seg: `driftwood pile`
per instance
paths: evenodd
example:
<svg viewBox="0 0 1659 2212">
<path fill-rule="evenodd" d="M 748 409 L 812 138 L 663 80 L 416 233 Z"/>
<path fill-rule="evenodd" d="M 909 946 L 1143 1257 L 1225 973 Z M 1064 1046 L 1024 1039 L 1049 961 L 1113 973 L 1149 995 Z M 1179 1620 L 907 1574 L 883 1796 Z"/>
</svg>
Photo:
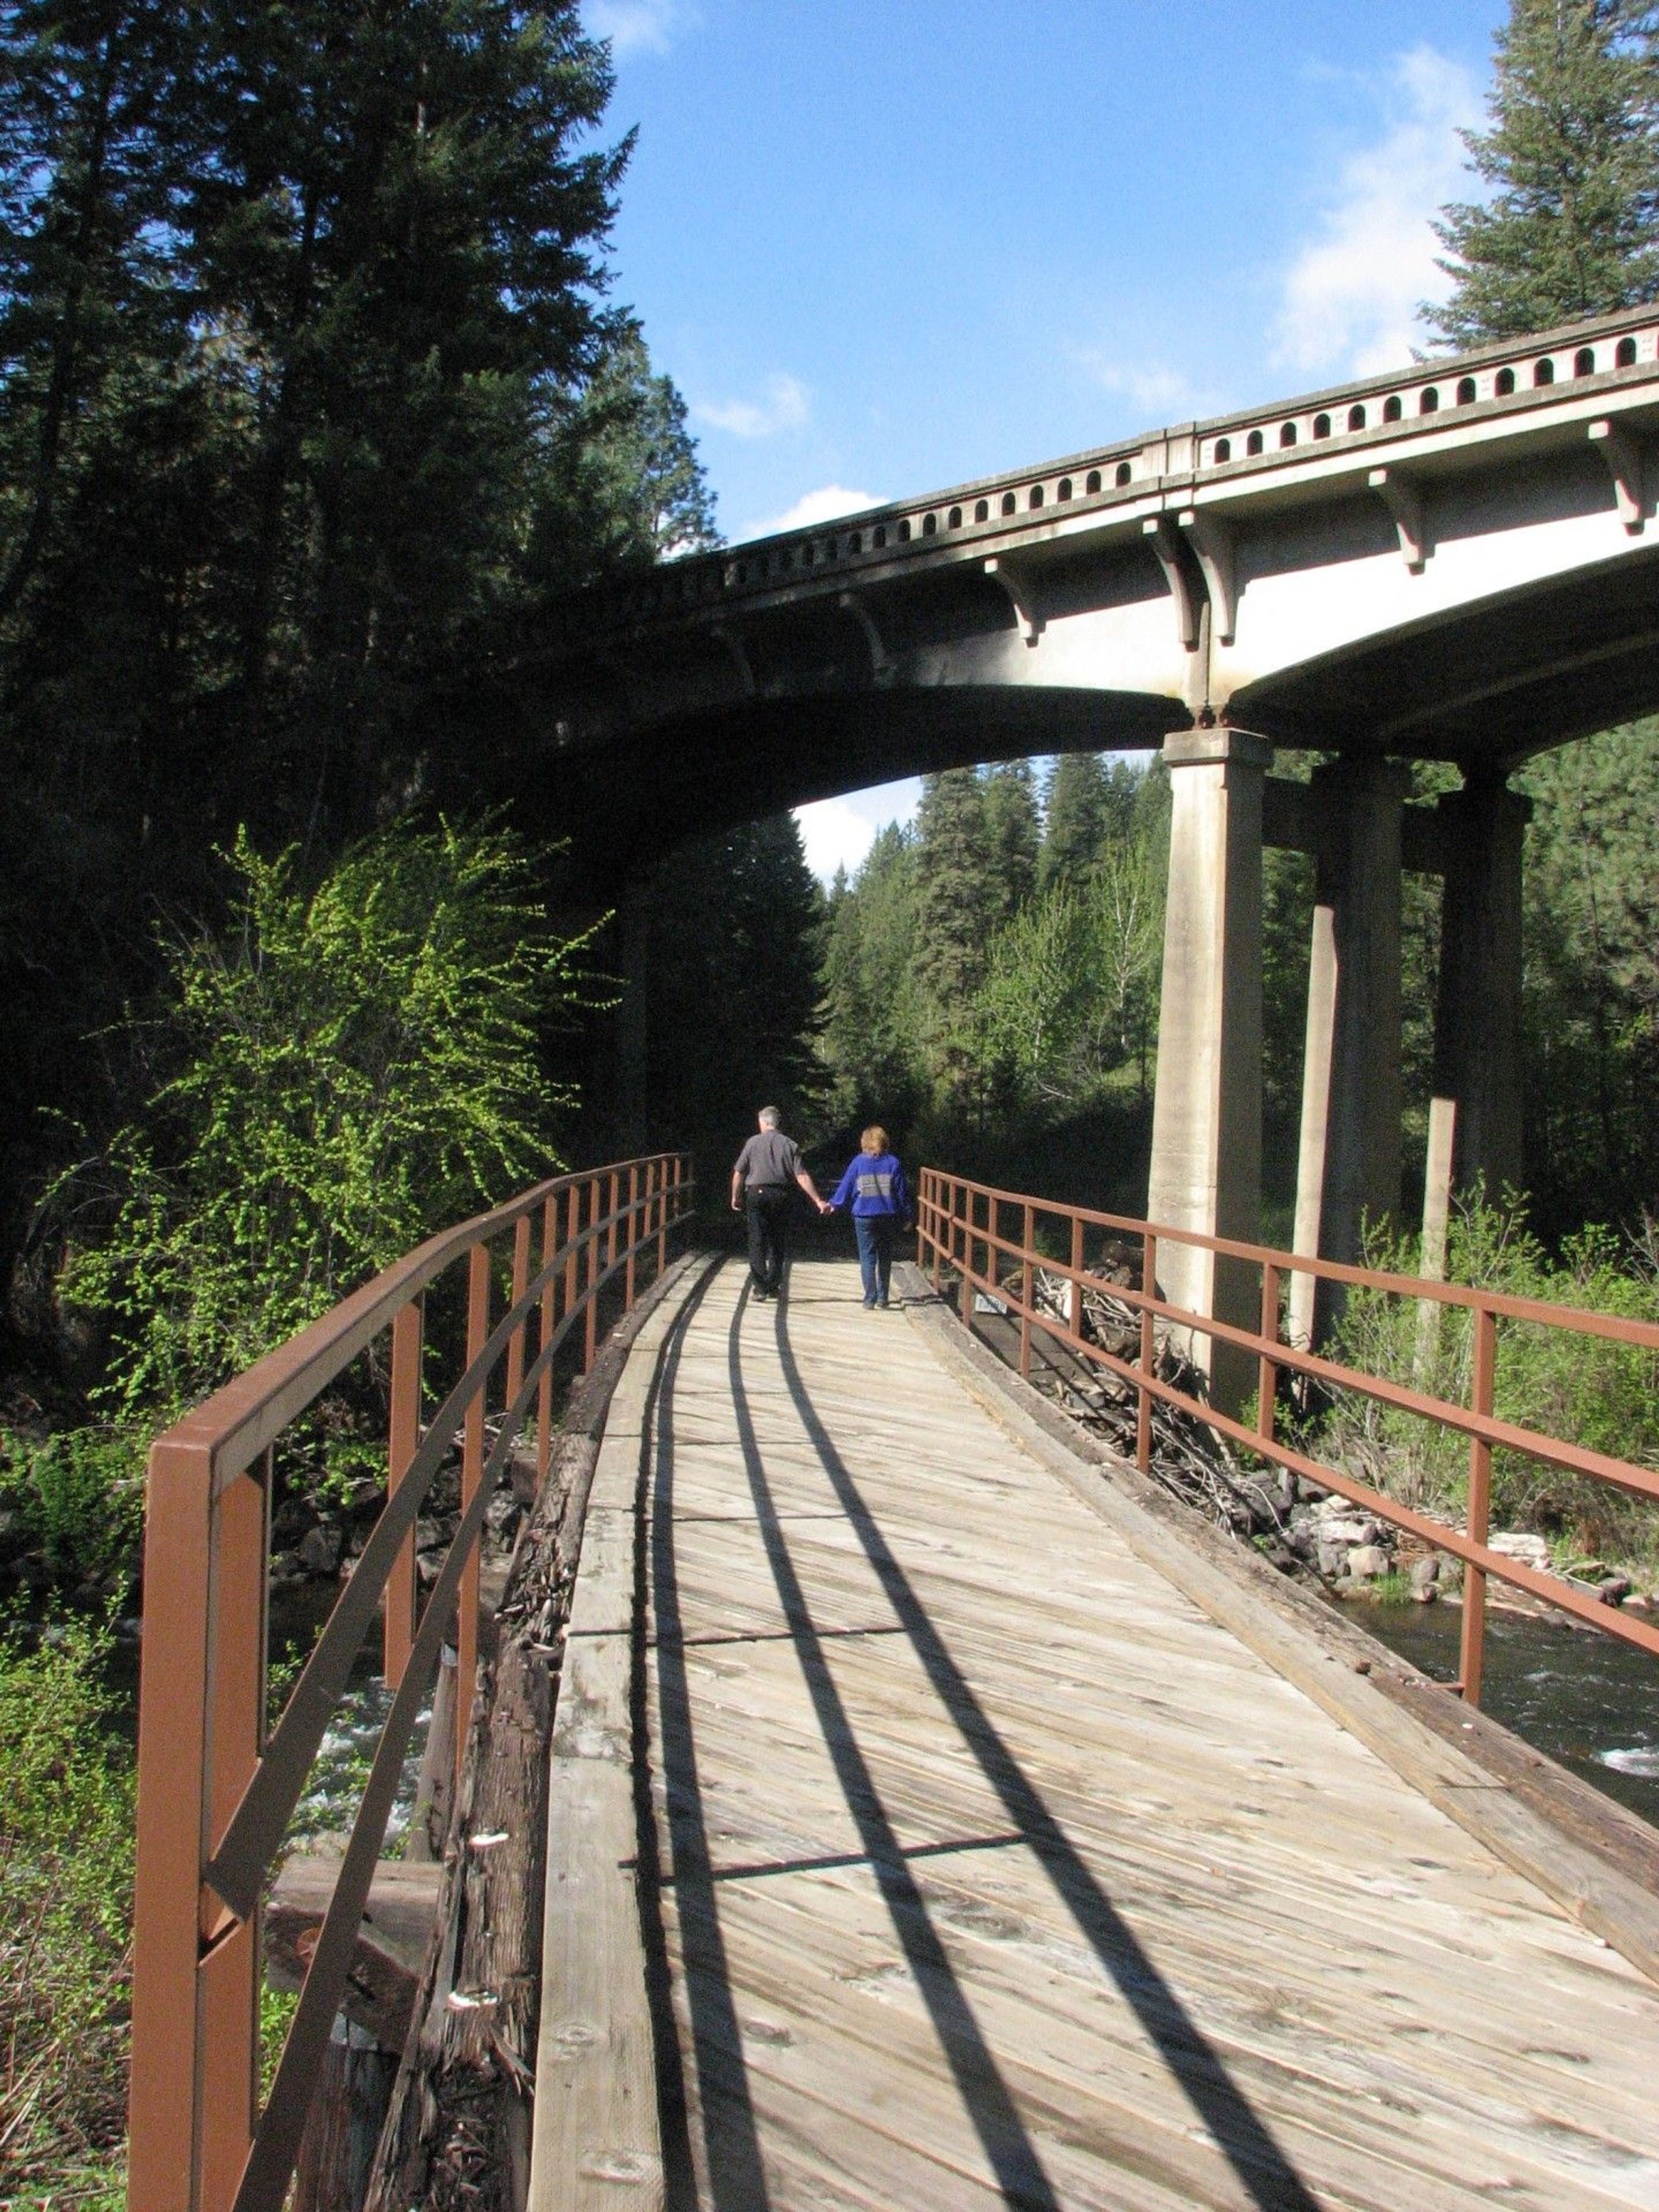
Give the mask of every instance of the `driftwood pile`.
<svg viewBox="0 0 1659 2212">
<path fill-rule="evenodd" d="M 1279 1532 L 1284 1521 L 1278 1479 L 1246 1469 L 1225 1441 L 1188 1410 L 1152 1399 L 1151 1473 L 1163 1487 L 1240 1537 Z M 1042 1340 L 1042 1361 L 1033 1363 L 1031 1382 L 1123 1455 L 1133 1459 L 1138 1448 L 1139 1395 L 1133 1381 L 1052 1340 Z M 1085 1269 L 1075 1334 L 1127 1364 L 1139 1361 L 1142 1317 L 1135 1306 L 1114 1291 L 1141 1288 L 1142 1255 L 1139 1246 L 1113 1238 L 1097 1263 Z M 1192 1396 L 1203 1397 L 1206 1379 L 1171 1344 L 1166 1326 L 1155 1323 L 1154 1375 Z M 1034 1274 L 1033 1304 L 1068 1328 L 1072 1326 L 1073 1284 L 1067 1277 L 1038 1267 Z"/>
</svg>

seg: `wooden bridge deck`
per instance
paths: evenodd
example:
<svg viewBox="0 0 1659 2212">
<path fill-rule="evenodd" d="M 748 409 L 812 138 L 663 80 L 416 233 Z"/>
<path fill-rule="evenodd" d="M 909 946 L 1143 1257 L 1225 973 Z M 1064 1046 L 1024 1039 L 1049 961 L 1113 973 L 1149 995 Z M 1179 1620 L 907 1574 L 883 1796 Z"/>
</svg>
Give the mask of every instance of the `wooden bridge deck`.
<svg viewBox="0 0 1659 2212">
<path fill-rule="evenodd" d="M 718 1271 L 669 1336 L 645 1431 L 643 1735 L 649 1773 L 635 1802 L 660 1880 L 642 1888 L 659 1981 L 659 2042 L 678 2051 L 660 2084 L 668 2201 L 721 2212 L 972 2212 L 980 2206 L 1311 2208 L 1659 2207 L 1659 1990 L 1504 1867 L 1164 1580 L 971 1400 L 902 1316 L 865 1314 L 850 1265 L 801 1263 L 784 1304 L 754 1306 L 735 1265 Z"/>
</svg>

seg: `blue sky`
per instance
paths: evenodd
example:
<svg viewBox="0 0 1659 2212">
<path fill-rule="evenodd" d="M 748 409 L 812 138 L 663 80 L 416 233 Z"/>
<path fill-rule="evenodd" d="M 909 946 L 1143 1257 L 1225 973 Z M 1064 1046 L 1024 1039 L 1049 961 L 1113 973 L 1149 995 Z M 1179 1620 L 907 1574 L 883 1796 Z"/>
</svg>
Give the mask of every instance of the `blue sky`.
<svg viewBox="0 0 1659 2212">
<path fill-rule="evenodd" d="M 611 124 L 639 131 L 613 241 L 617 296 L 639 311 L 654 358 L 682 389 L 730 541 L 1394 365 L 1423 339 L 1416 306 L 1440 286 L 1429 219 L 1446 199 L 1471 193 L 1457 126 L 1480 121 L 1504 0 L 1400 0 L 1386 9 L 1307 0 L 585 0 L 588 27 L 611 39 L 617 78 Z M 876 823 L 907 813 L 914 789 L 892 787 L 803 811 L 809 856 L 821 872 L 860 858 Z"/>
</svg>

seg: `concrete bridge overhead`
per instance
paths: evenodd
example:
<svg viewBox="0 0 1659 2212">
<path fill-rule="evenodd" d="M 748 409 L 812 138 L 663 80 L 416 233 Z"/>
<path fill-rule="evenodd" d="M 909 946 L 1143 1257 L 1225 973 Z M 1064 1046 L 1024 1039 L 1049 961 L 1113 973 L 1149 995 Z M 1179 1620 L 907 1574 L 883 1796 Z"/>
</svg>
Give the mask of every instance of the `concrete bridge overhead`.
<svg viewBox="0 0 1659 2212">
<path fill-rule="evenodd" d="M 1173 774 L 1172 841 L 1149 1212 L 1152 1219 L 1248 1240 L 1258 1233 L 1261 1176 L 1261 862 L 1264 844 L 1304 850 L 1318 872 L 1296 1229 L 1297 1250 L 1357 1259 L 1363 1221 L 1397 1211 L 1401 1192 L 1400 875 L 1411 867 L 1443 878 L 1443 926 L 1425 1229 L 1432 1257 L 1455 1187 L 1522 1180 L 1519 1062 L 1522 800 L 1505 780 L 1530 755 L 1659 706 L 1659 473 L 1646 455 L 1659 430 L 1659 314 L 1650 308 L 1140 439 L 665 567 L 562 608 L 470 709 L 535 736 L 560 817 L 612 896 L 632 868 L 696 833 L 892 776 L 1065 749 L 1159 749 Z M 1175 1298 L 1246 1322 L 1224 1263 L 1173 1255 Z M 1406 762 L 1455 763 L 1465 787 L 1432 807 L 1407 805 Z M 1270 774 L 1276 748 L 1324 754 L 1311 784 Z M 1296 1316 L 1304 1339 L 1322 1326 L 1310 1304 Z M 1224 1396 L 1249 1385 L 1218 1372 Z"/>
</svg>

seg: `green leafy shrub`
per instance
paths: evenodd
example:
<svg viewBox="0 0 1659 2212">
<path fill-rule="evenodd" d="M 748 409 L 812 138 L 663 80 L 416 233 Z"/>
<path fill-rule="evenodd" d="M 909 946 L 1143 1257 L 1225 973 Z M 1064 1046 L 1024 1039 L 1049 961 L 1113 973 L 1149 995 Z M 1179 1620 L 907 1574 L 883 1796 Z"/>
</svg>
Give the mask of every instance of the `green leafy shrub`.
<svg viewBox="0 0 1659 2212">
<path fill-rule="evenodd" d="M 65 1300 L 106 1316 L 113 1335 L 106 1401 L 119 1419 L 163 1419 L 198 1399 L 429 1234 L 557 1164 L 555 1132 L 573 1097 L 544 1067 L 542 1041 L 562 1010 L 586 999 L 582 939 L 560 939 L 537 898 L 534 857 L 503 829 L 398 826 L 349 850 L 313 888 L 306 887 L 294 852 L 265 860 L 242 836 L 229 859 L 239 882 L 230 930 L 180 937 L 168 950 L 168 985 L 161 1012 L 139 1031 L 158 1077 L 144 1112 L 74 1184 L 78 1236 L 62 1281 Z"/>
<path fill-rule="evenodd" d="M 130 1572 L 136 1559 L 143 1525 L 143 1440 L 130 1429 L 84 1426 L 36 1440 L 0 1431 L 0 1504 L 17 1512 L 26 1539 L 44 1551 L 55 1576 L 63 1581 L 76 1577 L 102 1581 Z"/>
<path fill-rule="evenodd" d="M 101 1630 L 75 1620 L 56 1626 L 33 1651 L 11 1634 L 0 1638 L 0 2197 L 21 2207 L 118 2202 L 124 2125 L 129 1994 L 133 1802 L 131 1753 L 108 1732 L 103 1672 L 107 1655 Z"/>
<path fill-rule="evenodd" d="M 1498 1326 L 1493 1408 L 1499 1418 L 1643 1466 L 1659 1469 L 1659 1354 L 1593 1337 L 1500 1317 Z M 1566 1240 L 1553 1261 L 1529 1230 L 1518 1202 L 1500 1208 L 1478 1198 L 1455 1211 L 1448 1232 L 1448 1279 L 1574 1309 L 1659 1322 L 1659 1284 L 1638 1255 L 1607 1229 L 1593 1226 Z M 1502 1449 L 1492 1455 L 1492 1525 L 1562 1535 L 1570 1550 L 1650 1565 L 1659 1563 L 1659 1511 L 1630 1492 Z M 1454 1518 L 1467 1509 L 1468 1443 L 1462 1437 L 1419 1418 L 1345 1392 L 1325 1420 L 1319 1449 L 1402 1502 Z M 1365 1291 L 1351 1296 L 1336 1332 L 1334 1355 L 1347 1364 L 1456 1404 L 1469 1405 L 1473 1376 L 1473 1324 L 1469 1312 Z M 1376 1233 L 1367 1238 L 1366 1265 L 1408 1275 L 1418 1271 L 1419 1245 L 1412 1237 Z"/>
</svg>

